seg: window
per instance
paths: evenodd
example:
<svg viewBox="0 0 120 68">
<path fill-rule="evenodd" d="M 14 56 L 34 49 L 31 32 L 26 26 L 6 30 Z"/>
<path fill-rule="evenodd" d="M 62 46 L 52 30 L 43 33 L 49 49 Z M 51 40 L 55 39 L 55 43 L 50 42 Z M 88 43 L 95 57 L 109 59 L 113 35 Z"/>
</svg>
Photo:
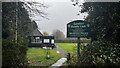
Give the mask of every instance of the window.
<svg viewBox="0 0 120 68">
<path fill-rule="evenodd" d="M 35 37 L 31 37 L 31 43 L 35 43 Z"/>
<path fill-rule="evenodd" d="M 52 39 L 51 41 L 52 45 L 54 43 L 54 39 Z"/>
<path fill-rule="evenodd" d="M 31 43 L 42 43 L 42 39 L 39 37 L 31 37 L 31 41 L 32 39 Z"/>
<path fill-rule="evenodd" d="M 40 39 L 40 37 L 35 37 L 35 39 Z"/>
<path fill-rule="evenodd" d="M 39 39 L 38 43 L 42 43 L 42 39 Z"/>
<path fill-rule="evenodd" d="M 49 43 L 50 41 L 50 39 L 44 39 L 44 43 Z"/>
</svg>

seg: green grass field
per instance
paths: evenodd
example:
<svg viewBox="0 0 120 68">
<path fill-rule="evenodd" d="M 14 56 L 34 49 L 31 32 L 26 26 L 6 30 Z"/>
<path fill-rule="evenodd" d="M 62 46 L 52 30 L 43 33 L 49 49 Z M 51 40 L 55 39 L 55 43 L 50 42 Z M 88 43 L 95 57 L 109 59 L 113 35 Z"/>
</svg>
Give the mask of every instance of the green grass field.
<svg viewBox="0 0 120 68">
<path fill-rule="evenodd" d="M 50 49 L 50 59 L 46 59 L 47 55 L 46 54 L 46 50 L 41 48 L 28 48 L 27 55 L 27 57 L 29 61 L 30 66 L 49 66 L 54 63 L 59 59 L 61 58 L 60 54 L 57 53 L 55 49 Z"/>
<path fill-rule="evenodd" d="M 61 55 L 56 52 L 56 49 L 51 49 L 50 52 L 50 59 L 46 59 L 47 55 L 46 54 L 46 50 L 41 48 L 28 48 L 27 55 L 27 57 L 29 61 L 30 66 L 49 66 L 54 63 L 61 58 Z M 77 54 L 77 44 L 75 43 L 56 43 L 56 45 L 62 48 L 66 51 L 74 55 Z"/>
<path fill-rule="evenodd" d="M 57 43 L 55 44 L 59 46 L 68 52 L 72 54 L 75 54 L 76 52 L 76 48 L 77 44 L 75 43 Z"/>
</svg>

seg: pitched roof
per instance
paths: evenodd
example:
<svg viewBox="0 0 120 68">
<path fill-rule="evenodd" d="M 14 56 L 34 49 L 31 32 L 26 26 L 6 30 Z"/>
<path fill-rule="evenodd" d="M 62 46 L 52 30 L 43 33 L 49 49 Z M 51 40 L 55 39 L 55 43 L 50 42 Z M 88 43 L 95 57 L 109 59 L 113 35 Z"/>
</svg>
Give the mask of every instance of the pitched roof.
<svg viewBox="0 0 120 68">
<path fill-rule="evenodd" d="M 43 34 L 37 29 L 36 29 L 32 32 L 31 33 L 29 36 L 43 36 Z"/>
</svg>

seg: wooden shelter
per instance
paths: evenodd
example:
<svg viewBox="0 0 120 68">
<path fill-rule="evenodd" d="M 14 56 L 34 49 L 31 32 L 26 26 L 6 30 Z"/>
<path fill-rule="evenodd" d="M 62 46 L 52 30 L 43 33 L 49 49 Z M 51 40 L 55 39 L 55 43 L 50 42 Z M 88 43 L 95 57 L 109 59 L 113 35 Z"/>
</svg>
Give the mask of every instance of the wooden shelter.
<svg viewBox="0 0 120 68">
<path fill-rule="evenodd" d="M 28 36 L 29 40 L 29 44 L 28 47 L 50 47 L 54 48 L 55 47 L 54 40 L 54 36 L 43 36 L 43 34 L 37 29 L 36 29 Z"/>
</svg>

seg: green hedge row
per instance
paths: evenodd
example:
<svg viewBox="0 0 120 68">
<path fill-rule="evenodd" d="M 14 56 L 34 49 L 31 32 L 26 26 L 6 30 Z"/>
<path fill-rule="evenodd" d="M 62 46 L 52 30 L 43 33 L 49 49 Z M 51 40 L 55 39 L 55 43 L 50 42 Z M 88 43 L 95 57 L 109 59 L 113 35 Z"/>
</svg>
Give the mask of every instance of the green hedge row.
<svg viewBox="0 0 120 68">
<path fill-rule="evenodd" d="M 64 39 L 62 40 L 55 40 L 55 43 L 77 43 L 77 39 Z M 81 43 L 90 43 L 92 41 L 90 40 L 80 40 Z"/>
</svg>

